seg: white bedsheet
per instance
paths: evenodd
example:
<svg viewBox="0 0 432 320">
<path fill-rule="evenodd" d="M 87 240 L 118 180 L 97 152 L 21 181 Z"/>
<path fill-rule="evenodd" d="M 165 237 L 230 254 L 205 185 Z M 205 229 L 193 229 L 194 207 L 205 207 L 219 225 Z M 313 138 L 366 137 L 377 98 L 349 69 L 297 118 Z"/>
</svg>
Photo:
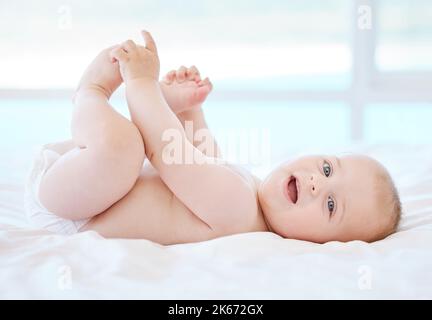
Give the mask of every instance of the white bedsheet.
<svg viewBox="0 0 432 320">
<path fill-rule="evenodd" d="M 353 148 L 373 155 L 384 163 L 394 176 L 400 191 L 405 211 L 400 231 L 386 239 L 372 244 L 357 241 L 348 243 L 333 242 L 321 245 L 300 241 L 283 239 L 272 233 L 250 233 L 221 238 L 206 242 L 165 247 L 145 240 L 107 240 L 92 231 L 70 236 L 61 236 L 30 228 L 24 219 L 23 204 L 23 179 L 30 163 L 28 152 L 19 151 L 1 155 L 0 167 L 0 298 L 141 298 L 152 299 L 167 298 L 224 299 L 239 298 L 243 299 L 331 298 L 432 298 L 432 146 L 412 146 L 389 145 Z"/>
</svg>

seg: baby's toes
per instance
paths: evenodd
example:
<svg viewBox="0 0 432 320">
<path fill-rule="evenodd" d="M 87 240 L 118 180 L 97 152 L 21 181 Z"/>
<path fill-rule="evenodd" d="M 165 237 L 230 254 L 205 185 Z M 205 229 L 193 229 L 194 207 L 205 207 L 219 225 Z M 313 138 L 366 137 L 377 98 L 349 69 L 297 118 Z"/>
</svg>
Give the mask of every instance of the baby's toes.
<svg viewBox="0 0 432 320">
<path fill-rule="evenodd" d="M 187 80 L 198 82 L 201 81 L 200 74 L 198 70 L 195 66 L 191 66 L 191 67 L 187 69 L 186 76 L 187 74 Z"/>
<path fill-rule="evenodd" d="M 175 80 L 176 74 L 176 70 L 172 70 L 166 74 L 163 80 L 165 84 L 171 85 L 170 84 Z"/>
<path fill-rule="evenodd" d="M 212 90 L 213 86 L 213 85 L 209 79 L 208 77 L 198 83 L 199 86 L 202 87 L 208 87 L 209 89 L 209 93 Z"/>
<path fill-rule="evenodd" d="M 200 103 L 204 102 L 211 90 L 212 89 L 208 86 L 199 86 L 195 92 L 194 97 L 194 99 L 193 97 L 195 103 Z"/>
<path fill-rule="evenodd" d="M 185 66 L 182 66 L 177 70 L 176 75 L 177 81 L 180 83 L 184 82 L 184 81 L 186 78 L 186 72 L 187 70 Z"/>
</svg>

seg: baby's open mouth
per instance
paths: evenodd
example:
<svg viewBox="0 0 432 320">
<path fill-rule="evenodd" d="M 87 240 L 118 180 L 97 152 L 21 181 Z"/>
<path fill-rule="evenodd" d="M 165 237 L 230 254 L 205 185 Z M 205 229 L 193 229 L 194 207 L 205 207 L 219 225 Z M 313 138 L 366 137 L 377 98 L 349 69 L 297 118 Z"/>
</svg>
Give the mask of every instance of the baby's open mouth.
<svg viewBox="0 0 432 320">
<path fill-rule="evenodd" d="M 297 202 L 298 198 L 298 192 L 297 179 L 293 176 L 291 176 L 288 182 L 287 187 L 288 195 L 291 200 L 294 204 Z"/>
</svg>

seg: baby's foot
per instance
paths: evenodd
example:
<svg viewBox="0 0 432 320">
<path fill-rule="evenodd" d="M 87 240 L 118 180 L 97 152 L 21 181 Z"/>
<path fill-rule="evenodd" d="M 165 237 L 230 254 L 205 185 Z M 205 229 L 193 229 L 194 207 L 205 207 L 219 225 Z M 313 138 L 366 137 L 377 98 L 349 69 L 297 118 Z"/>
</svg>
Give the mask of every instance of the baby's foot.
<svg viewBox="0 0 432 320">
<path fill-rule="evenodd" d="M 212 89 L 212 85 L 208 78 L 201 80 L 198 69 L 194 66 L 187 68 L 183 66 L 177 70 L 173 70 L 168 73 L 160 84 L 162 91 L 167 102 L 170 107 L 175 114 L 178 114 L 190 109 L 199 108 L 205 100 Z"/>
<path fill-rule="evenodd" d="M 109 53 L 117 46 L 112 47 L 108 48 L 99 53 L 86 69 L 81 79 L 76 92 L 77 93 L 86 89 L 95 89 L 101 92 L 109 99 L 113 92 L 119 87 L 122 82 L 122 79 L 119 70 L 118 63 L 113 63 Z"/>
</svg>

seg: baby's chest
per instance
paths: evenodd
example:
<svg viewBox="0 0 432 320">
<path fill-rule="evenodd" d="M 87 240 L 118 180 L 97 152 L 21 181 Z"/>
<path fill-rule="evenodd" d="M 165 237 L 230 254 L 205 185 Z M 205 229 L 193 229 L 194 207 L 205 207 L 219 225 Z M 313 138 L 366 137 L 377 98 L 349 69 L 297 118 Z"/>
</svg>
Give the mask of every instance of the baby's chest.
<svg viewBox="0 0 432 320">
<path fill-rule="evenodd" d="M 158 174 L 154 170 L 146 169 L 141 174 L 134 187 L 124 200 L 128 203 L 132 210 L 137 210 L 145 216 L 149 229 L 158 230 L 156 233 L 160 239 L 154 239 L 161 243 L 176 243 L 202 241 L 214 238 L 210 228 L 183 204 L 171 191 L 160 178 Z"/>
</svg>

